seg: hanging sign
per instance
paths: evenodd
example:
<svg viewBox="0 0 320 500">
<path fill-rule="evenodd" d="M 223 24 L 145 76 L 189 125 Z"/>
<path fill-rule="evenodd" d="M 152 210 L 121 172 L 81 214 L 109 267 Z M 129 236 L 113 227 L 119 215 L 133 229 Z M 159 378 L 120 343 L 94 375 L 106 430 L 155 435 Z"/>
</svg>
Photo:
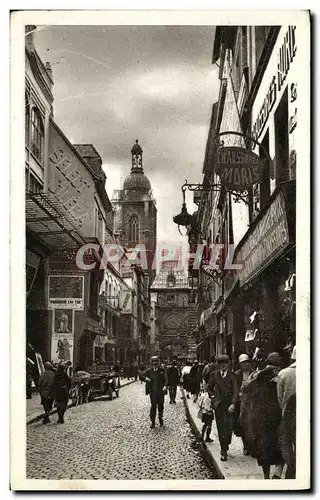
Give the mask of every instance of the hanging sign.
<svg viewBox="0 0 320 500">
<path fill-rule="evenodd" d="M 216 160 L 216 172 L 220 177 L 222 185 L 229 189 L 239 191 L 245 191 L 253 185 L 262 182 L 262 178 L 264 166 L 266 160 L 261 158 L 256 154 L 243 148 L 237 147 L 224 147 L 218 149 Z"/>
</svg>

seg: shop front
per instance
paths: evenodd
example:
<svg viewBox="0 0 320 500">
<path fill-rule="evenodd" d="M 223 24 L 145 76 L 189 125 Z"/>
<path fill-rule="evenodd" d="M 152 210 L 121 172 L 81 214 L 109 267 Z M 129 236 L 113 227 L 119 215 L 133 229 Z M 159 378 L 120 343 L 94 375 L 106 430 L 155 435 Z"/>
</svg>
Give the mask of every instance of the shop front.
<svg viewBox="0 0 320 500">
<path fill-rule="evenodd" d="M 237 272 L 239 283 L 239 293 L 237 297 L 238 311 L 243 310 L 243 334 L 238 330 L 236 338 L 238 352 L 246 352 L 257 359 L 266 357 L 269 352 L 277 351 L 285 355 L 295 341 L 295 181 L 289 181 L 279 185 L 271 197 L 269 202 L 260 213 L 236 249 L 236 261 L 242 266 Z"/>
</svg>

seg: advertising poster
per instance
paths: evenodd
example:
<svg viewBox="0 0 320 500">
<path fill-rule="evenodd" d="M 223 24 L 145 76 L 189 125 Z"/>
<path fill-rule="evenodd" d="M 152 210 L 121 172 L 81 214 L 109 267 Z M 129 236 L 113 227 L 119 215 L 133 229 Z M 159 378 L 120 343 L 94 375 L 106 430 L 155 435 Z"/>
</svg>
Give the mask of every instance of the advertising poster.
<svg viewBox="0 0 320 500">
<path fill-rule="evenodd" d="M 48 300 L 49 308 L 53 309 L 57 308 L 74 309 L 83 310 L 84 306 L 84 280 L 83 276 L 65 275 L 50 275 L 48 281 L 49 293 Z"/>
<path fill-rule="evenodd" d="M 73 347 L 74 343 L 73 338 L 74 311 L 70 309 L 54 309 L 53 314 L 52 342 L 51 343 L 51 360 L 54 362 L 62 362 L 73 361 Z"/>
</svg>

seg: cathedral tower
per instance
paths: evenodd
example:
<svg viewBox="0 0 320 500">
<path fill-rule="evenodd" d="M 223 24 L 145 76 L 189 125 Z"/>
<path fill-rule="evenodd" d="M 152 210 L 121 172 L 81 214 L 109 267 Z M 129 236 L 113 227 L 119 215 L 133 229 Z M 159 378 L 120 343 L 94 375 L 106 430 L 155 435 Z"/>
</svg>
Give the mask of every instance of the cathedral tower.
<svg viewBox="0 0 320 500">
<path fill-rule="evenodd" d="M 143 151 L 137 139 L 131 150 L 132 160 L 131 172 L 125 179 L 123 183 L 122 189 L 118 191 L 112 201 L 115 209 L 115 233 L 117 233 L 121 244 L 128 249 L 133 248 L 139 244 L 145 245 L 151 281 L 152 283 L 155 273 L 151 268 L 156 248 L 157 213 L 156 202 L 153 196 L 150 182 L 143 169 Z"/>
</svg>

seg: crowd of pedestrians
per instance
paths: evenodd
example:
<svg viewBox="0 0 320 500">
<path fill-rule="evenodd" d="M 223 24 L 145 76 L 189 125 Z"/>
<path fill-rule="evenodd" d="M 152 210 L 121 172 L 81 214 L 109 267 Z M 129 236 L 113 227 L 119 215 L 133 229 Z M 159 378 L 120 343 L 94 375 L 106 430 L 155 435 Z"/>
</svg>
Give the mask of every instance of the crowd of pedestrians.
<svg viewBox="0 0 320 500">
<path fill-rule="evenodd" d="M 286 465 L 285 478 L 291 479 L 295 478 L 296 400 L 296 376 L 295 369 L 296 349 L 294 346 L 289 366 L 284 368 L 284 359 L 276 352 L 270 353 L 265 360 L 259 360 L 258 364 L 246 354 L 240 354 L 238 361 L 239 369 L 234 372 L 231 368 L 230 358 L 225 354 L 211 358 L 205 366 L 197 361 L 187 361 L 183 366 L 174 359 L 166 366 L 160 363 L 159 357 L 151 357 L 151 367 L 141 374 L 141 381 L 146 381 L 146 394 L 150 396 L 150 412 L 151 428 L 155 427 L 157 410 L 160 426 L 164 426 L 164 396 L 168 392 L 170 405 L 176 403 L 178 385 L 182 386 L 188 399 L 193 399 L 199 406 L 198 416 L 202 422 L 202 439 L 209 443 L 213 441 L 211 434 L 213 421 L 215 420 L 220 447 L 221 461 L 227 461 L 233 434 L 241 438 L 243 443 L 243 454 L 253 457 L 262 468 L 265 480 L 270 478 L 271 466 L 273 466 L 272 480 L 281 478 L 284 467 Z"/>
</svg>

